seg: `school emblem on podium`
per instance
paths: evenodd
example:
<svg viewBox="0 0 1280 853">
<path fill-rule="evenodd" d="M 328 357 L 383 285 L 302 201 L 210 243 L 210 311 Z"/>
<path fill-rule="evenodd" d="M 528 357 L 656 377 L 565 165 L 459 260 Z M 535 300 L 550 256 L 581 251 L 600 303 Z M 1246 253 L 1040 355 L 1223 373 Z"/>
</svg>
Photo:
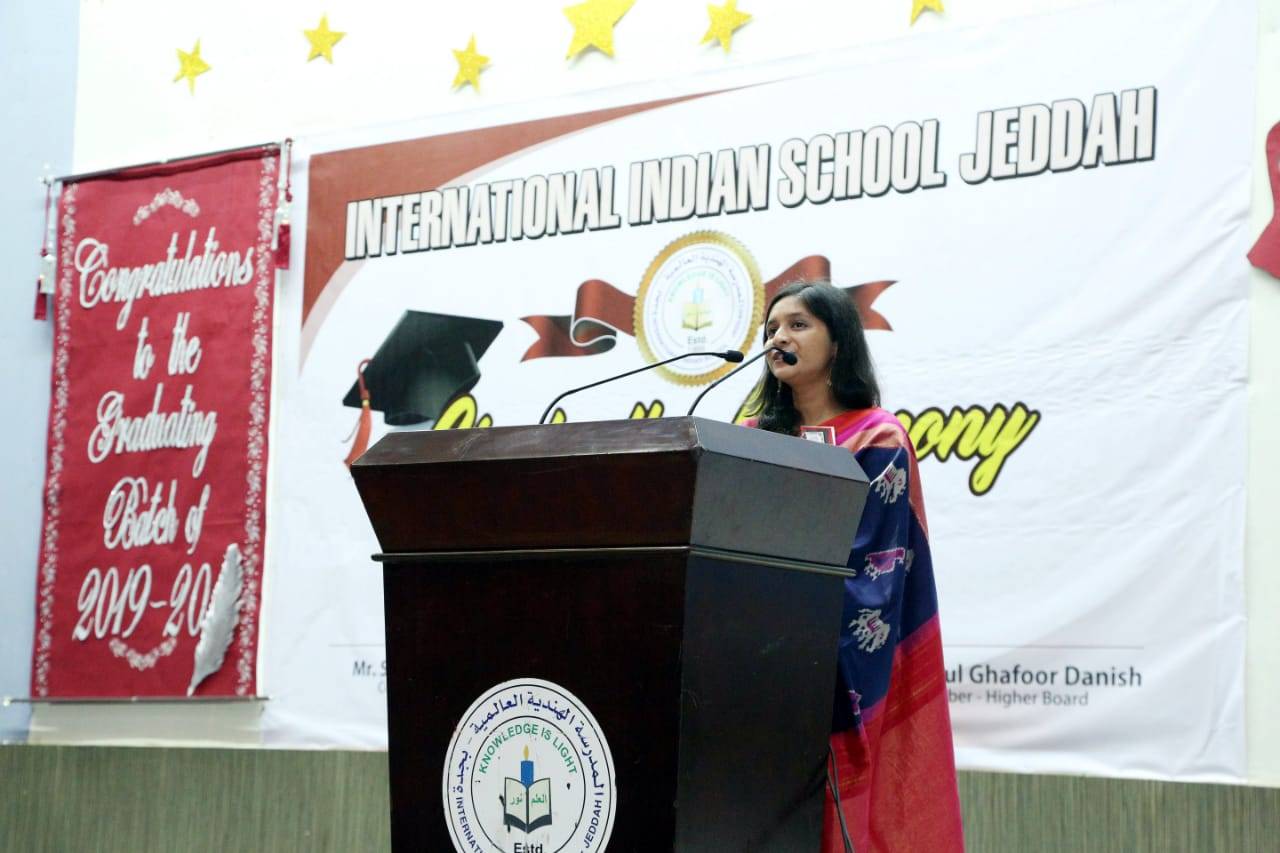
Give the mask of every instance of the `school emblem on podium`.
<svg viewBox="0 0 1280 853">
<path fill-rule="evenodd" d="M 727 234 L 713 231 L 697 231 L 673 241 L 661 250 L 646 270 L 635 299 L 633 323 L 635 337 L 645 359 L 651 363 L 686 353 L 702 351 L 749 350 L 763 319 L 764 287 L 755 261 L 743 244 Z M 657 369 L 667 380 L 684 385 L 701 385 L 713 381 L 734 368 L 715 356 L 685 359 Z"/>
<path fill-rule="evenodd" d="M 508 830 L 514 828 L 527 832 L 552 824 L 550 778 L 534 779 L 534 762 L 529 759 L 529 747 L 524 746 L 524 759 L 520 764 L 520 779 L 505 778 L 505 794 L 500 797 L 504 811 L 503 818 Z"/>
<path fill-rule="evenodd" d="M 455 849 L 488 853 L 555 853 L 560 850 L 599 853 L 605 849 L 613 828 L 616 797 L 616 775 L 611 754 L 600 727 L 585 705 L 566 689 L 548 681 L 529 678 L 503 682 L 480 696 L 460 719 L 446 754 L 443 782 L 443 805 Z"/>
</svg>

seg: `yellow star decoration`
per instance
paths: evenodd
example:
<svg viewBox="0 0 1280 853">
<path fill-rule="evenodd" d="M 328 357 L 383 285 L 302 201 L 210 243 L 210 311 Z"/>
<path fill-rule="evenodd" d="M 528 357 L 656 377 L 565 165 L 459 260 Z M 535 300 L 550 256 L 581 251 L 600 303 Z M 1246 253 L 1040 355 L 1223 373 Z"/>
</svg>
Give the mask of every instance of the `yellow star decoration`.
<svg viewBox="0 0 1280 853">
<path fill-rule="evenodd" d="M 180 64 L 180 69 L 177 75 L 173 78 L 173 83 L 185 78 L 188 82 L 191 94 L 194 94 L 195 81 L 196 77 L 210 70 L 211 66 L 200 57 L 200 42 L 198 38 L 191 53 L 187 53 L 180 49 L 176 50 Z"/>
<path fill-rule="evenodd" d="M 571 58 L 590 47 L 595 47 L 610 57 L 613 57 L 613 28 L 633 4 L 635 0 L 588 0 L 573 6 L 564 7 L 563 11 L 574 27 L 573 38 L 566 58 Z"/>
<path fill-rule="evenodd" d="M 911 24 L 913 25 L 922 12 L 928 10 L 943 13 L 944 11 L 942 0 L 912 0 L 912 5 Z"/>
<path fill-rule="evenodd" d="M 305 36 L 312 46 L 307 59 L 308 63 L 318 57 L 324 57 L 331 65 L 333 61 L 332 48 L 345 36 L 345 32 L 330 31 L 326 16 L 322 16 L 316 29 L 303 31 Z"/>
<path fill-rule="evenodd" d="M 714 39 L 719 41 L 725 53 L 729 53 L 732 33 L 751 19 L 751 15 L 737 10 L 736 5 L 737 0 L 727 0 L 724 6 L 719 7 L 708 4 L 707 9 L 710 20 L 709 28 L 701 41 L 704 44 Z"/>
<path fill-rule="evenodd" d="M 476 50 L 475 37 L 473 33 L 465 50 L 452 50 L 458 65 L 458 70 L 453 81 L 452 85 L 455 89 L 469 82 L 478 92 L 480 72 L 489 64 L 489 57 L 479 54 Z"/>
</svg>

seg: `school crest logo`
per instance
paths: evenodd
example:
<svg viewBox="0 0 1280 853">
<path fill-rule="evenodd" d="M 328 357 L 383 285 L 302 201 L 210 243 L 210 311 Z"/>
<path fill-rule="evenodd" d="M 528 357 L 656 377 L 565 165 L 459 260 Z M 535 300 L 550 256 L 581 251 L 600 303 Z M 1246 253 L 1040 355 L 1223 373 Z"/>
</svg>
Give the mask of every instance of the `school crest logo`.
<svg viewBox="0 0 1280 853">
<path fill-rule="evenodd" d="M 499 684 L 478 698 L 463 716 L 450 743 L 444 767 L 443 802 L 455 849 L 488 853 L 556 853 L 560 851 L 603 852 L 611 834 L 615 812 L 616 778 L 609 747 L 594 717 L 574 695 L 552 682 L 535 679 L 519 679 Z"/>
<path fill-rule="evenodd" d="M 534 781 L 533 761 L 529 760 L 529 748 L 524 746 L 520 780 L 507 777 L 504 781 L 505 795 L 499 796 L 504 808 L 503 818 L 505 826 L 513 827 L 527 833 L 552 823 L 550 778 L 544 778 Z"/>
<path fill-rule="evenodd" d="M 648 266 L 635 300 L 633 323 L 637 343 L 648 362 L 652 363 L 685 353 L 698 351 L 749 350 L 763 319 L 764 289 L 756 262 L 744 246 L 728 234 L 700 230 L 669 243 Z M 717 357 L 686 359 L 658 369 L 666 379 L 684 385 L 700 385 L 713 381 L 734 368 Z"/>
</svg>

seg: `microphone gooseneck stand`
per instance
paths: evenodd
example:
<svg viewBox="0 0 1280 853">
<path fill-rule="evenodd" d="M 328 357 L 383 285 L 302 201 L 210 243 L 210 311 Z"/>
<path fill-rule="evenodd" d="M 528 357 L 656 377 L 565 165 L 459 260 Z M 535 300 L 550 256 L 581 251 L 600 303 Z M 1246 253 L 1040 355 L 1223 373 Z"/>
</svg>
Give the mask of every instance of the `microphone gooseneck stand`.
<svg viewBox="0 0 1280 853">
<path fill-rule="evenodd" d="M 779 352 L 784 362 L 789 365 L 794 365 L 798 360 L 794 353 L 775 347 L 769 347 L 746 361 L 740 366 L 711 384 L 704 389 L 693 402 L 686 414 L 690 417 L 703 398 L 716 387 L 734 376 L 756 361 L 773 351 Z"/>
<path fill-rule="evenodd" d="M 552 400 L 539 419 L 538 424 L 543 424 L 554 408 L 560 401 L 569 395 L 645 371 L 657 368 L 681 359 L 698 356 L 715 356 L 732 363 L 741 362 L 744 357 L 742 353 L 736 350 L 728 350 L 721 352 L 695 352 L 682 354 L 585 385 L 565 391 Z"/>
</svg>

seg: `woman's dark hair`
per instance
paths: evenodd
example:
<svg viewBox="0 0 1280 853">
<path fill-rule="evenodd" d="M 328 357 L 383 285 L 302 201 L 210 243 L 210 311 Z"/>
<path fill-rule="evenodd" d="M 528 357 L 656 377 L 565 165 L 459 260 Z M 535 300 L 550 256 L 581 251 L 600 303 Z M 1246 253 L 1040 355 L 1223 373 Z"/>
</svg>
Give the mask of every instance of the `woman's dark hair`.
<svg viewBox="0 0 1280 853">
<path fill-rule="evenodd" d="M 779 301 L 789 297 L 797 297 L 809 312 L 824 323 L 837 348 L 831 372 L 832 391 L 839 405 L 852 410 L 879 406 L 879 389 L 858 310 L 848 294 L 826 281 L 811 281 L 801 280 L 790 283 L 779 290 L 767 306 L 764 339 L 768 339 L 767 318 Z M 800 416 L 794 406 L 791 389 L 785 384 L 778 381 L 766 367 L 762 377 L 746 404 L 746 414 L 757 417 L 759 429 L 796 435 L 800 426 Z"/>
</svg>

